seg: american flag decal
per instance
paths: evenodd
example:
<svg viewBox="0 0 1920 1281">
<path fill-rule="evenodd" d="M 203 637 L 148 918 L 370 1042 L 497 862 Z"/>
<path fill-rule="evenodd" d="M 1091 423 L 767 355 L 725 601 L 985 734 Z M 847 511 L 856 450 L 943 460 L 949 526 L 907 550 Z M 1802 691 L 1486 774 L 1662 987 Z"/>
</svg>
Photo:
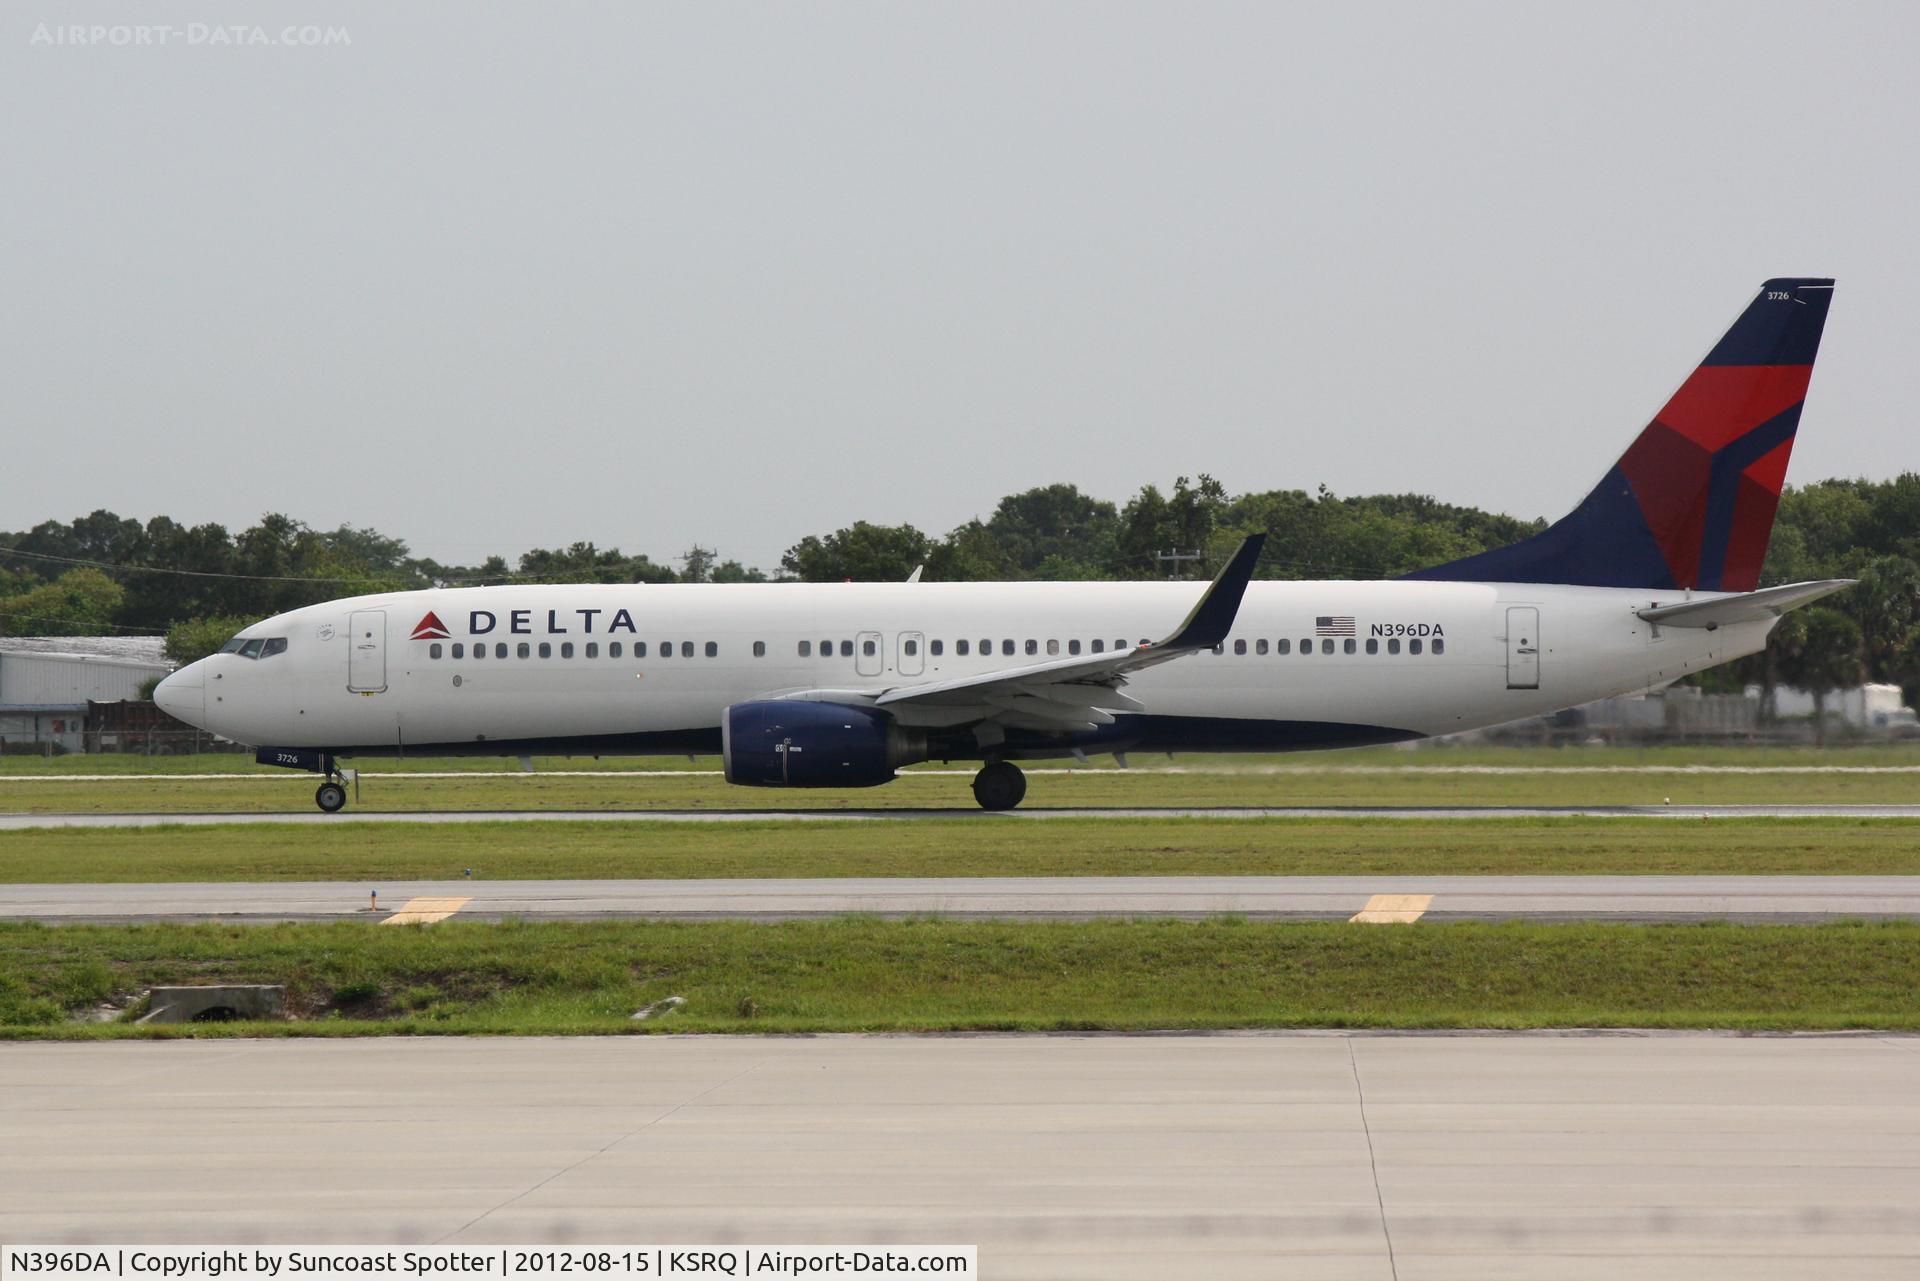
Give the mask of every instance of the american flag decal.
<svg viewBox="0 0 1920 1281">
<path fill-rule="evenodd" d="M 1357 635 L 1354 616 L 1317 616 L 1316 620 L 1315 635 L 1323 637 L 1348 637 Z"/>
</svg>

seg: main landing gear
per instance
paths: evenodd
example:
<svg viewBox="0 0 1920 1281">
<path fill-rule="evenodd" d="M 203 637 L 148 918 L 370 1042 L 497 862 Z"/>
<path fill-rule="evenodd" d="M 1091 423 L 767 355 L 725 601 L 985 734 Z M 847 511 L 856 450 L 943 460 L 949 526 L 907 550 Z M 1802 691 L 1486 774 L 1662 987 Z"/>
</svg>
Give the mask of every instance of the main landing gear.
<svg viewBox="0 0 1920 1281">
<path fill-rule="evenodd" d="M 1011 810 L 1019 804 L 1026 793 L 1027 781 L 1021 770 L 1010 762 L 1000 760 L 989 762 L 979 771 L 972 784 L 973 793 L 979 805 L 989 811 Z"/>
</svg>

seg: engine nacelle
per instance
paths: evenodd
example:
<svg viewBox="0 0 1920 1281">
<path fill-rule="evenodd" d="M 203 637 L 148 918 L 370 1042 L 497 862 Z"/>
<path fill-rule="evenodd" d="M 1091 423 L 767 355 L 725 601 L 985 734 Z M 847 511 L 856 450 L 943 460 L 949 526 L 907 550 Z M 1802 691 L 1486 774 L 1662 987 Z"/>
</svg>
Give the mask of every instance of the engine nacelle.
<svg viewBox="0 0 1920 1281">
<path fill-rule="evenodd" d="M 804 701 L 766 700 L 728 706 L 722 716 L 723 766 L 728 783 L 776 787 L 873 787 L 893 780 L 896 768 L 928 759 L 925 735 L 902 727 L 886 713 L 851 705 Z"/>
</svg>

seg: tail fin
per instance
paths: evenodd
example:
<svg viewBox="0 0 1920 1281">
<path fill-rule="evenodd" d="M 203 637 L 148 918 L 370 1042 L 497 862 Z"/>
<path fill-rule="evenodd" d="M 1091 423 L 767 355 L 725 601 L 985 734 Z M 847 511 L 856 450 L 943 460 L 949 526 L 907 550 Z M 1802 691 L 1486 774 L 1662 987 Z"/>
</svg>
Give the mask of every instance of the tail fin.
<svg viewBox="0 0 1920 1281">
<path fill-rule="evenodd" d="M 1832 294 L 1832 279 L 1770 279 L 1724 337 L 1598 485 L 1573 512 L 1528 541 L 1408 575 L 1411 579 L 1546 583 L 1669 590 L 1750 591 L 1757 586 L 1802 407 Z"/>
</svg>

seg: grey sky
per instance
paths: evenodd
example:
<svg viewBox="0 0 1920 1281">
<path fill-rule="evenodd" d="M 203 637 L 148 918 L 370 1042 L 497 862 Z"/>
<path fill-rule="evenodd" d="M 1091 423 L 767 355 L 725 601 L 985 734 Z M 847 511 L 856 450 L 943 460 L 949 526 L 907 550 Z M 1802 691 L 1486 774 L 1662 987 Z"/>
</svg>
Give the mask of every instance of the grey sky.
<svg viewBox="0 0 1920 1281">
<path fill-rule="evenodd" d="M 246 525 L 264 511 L 379 527 L 446 561 L 584 538 L 668 559 L 694 539 L 767 567 L 798 537 L 862 517 L 942 533 L 1015 489 L 1065 479 L 1110 499 L 1206 469 L 1232 489 L 1414 490 L 1524 515 L 1557 515 L 1584 493 L 1768 275 L 1834 274 L 1840 283 L 1790 479 L 1920 468 L 1914 407 L 1919 5 L 562 4 L 557 6 L 24 2 L 0 19 L 0 422 L 0 529 L 95 509 Z M 189 43 L 189 23 L 344 26 L 348 47 L 261 48 Z M 176 25 L 167 47 L 44 46 L 35 29 L 90 22 Z"/>
</svg>

